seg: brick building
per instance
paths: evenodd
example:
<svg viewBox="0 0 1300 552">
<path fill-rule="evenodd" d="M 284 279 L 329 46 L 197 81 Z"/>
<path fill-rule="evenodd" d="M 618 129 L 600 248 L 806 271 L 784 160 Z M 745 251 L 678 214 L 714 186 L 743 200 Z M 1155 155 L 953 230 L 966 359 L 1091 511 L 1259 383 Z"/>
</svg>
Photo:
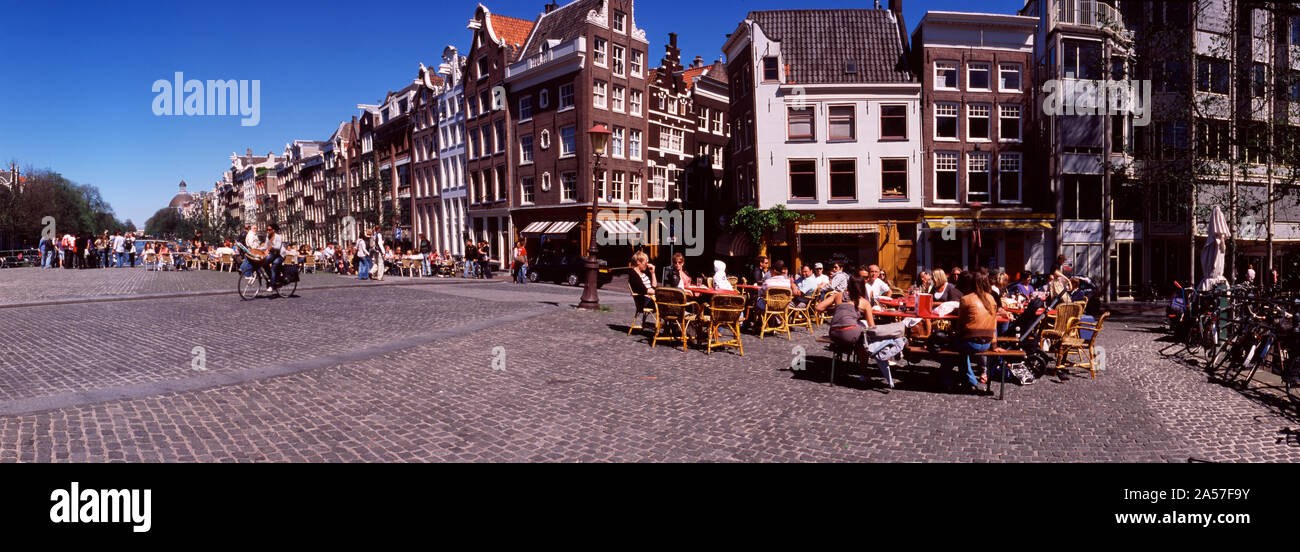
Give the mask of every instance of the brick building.
<svg viewBox="0 0 1300 552">
<path fill-rule="evenodd" d="M 1045 270 L 1046 253 L 1053 243 L 1054 194 L 1050 184 L 1027 166 L 1036 159 L 1026 151 L 1027 119 L 1033 116 L 1029 75 L 1037 20 L 1025 16 L 928 11 L 912 35 L 912 64 L 922 83 L 922 122 L 924 223 L 917 242 L 918 264 L 921 269 L 981 266 L 1009 269 L 1013 273 L 1024 269 Z"/>
<path fill-rule="evenodd" d="M 511 215 L 519 237 L 525 239 L 530 253 L 585 254 L 591 235 L 589 224 L 591 208 L 640 212 L 663 204 L 652 200 L 645 189 L 647 69 L 646 62 L 647 43 L 644 31 L 636 28 L 631 0 L 578 0 L 561 8 L 550 3 L 531 29 L 518 60 L 505 69 L 505 82 L 509 89 L 509 113 L 514 122 L 511 153 L 518 156 Z M 624 220 L 599 223 L 605 233 L 599 256 L 613 265 L 623 265 L 642 236 Z M 613 132 L 608 154 L 595 171 L 587 131 L 599 123 Z M 593 181 L 598 191 L 592 197 Z"/>
</svg>

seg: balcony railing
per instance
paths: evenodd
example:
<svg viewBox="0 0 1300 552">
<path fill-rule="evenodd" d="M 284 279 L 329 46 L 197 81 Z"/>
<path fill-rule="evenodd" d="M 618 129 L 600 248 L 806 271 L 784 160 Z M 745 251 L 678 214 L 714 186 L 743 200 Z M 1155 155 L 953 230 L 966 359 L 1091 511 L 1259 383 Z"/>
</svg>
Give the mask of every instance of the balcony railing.
<svg viewBox="0 0 1300 552">
<path fill-rule="evenodd" d="M 561 59 L 577 53 L 586 52 L 585 37 L 580 37 L 571 41 L 546 50 L 536 55 L 526 58 L 508 66 L 506 72 L 506 78 L 508 79 L 532 69 L 546 64 L 557 59 Z"/>
<path fill-rule="evenodd" d="M 1133 32 L 1126 29 L 1121 12 L 1112 6 L 1093 0 L 1062 0 L 1060 16 L 1060 22 L 1070 24 L 1104 29 L 1114 33 L 1121 38 L 1128 41 L 1133 41 Z"/>
</svg>

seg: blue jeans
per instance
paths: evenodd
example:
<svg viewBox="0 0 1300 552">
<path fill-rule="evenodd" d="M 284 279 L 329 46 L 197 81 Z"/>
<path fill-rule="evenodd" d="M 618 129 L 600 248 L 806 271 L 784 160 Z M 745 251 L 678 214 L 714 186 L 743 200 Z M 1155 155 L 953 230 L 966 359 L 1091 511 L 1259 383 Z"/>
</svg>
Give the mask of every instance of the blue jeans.
<svg viewBox="0 0 1300 552">
<path fill-rule="evenodd" d="M 123 252 L 118 252 L 114 255 L 116 255 L 116 261 L 115 266 L 120 268 L 125 266 L 126 260 L 126 254 Z"/>
<path fill-rule="evenodd" d="M 357 269 L 358 275 L 358 279 L 363 280 L 368 280 L 372 263 L 370 257 L 366 256 L 360 258 Z"/>
<path fill-rule="evenodd" d="M 432 275 L 432 269 L 430 260 L 427 255 L 422 261 L 423 275 L 427 277 Z"/>
<path fill-rule="evenodd" d="M 464 274 L 464 278 L 468 279 L 473 277 L 475 273 L 475 268 L 477 265 L 477 261 L 472 261 L 467 259 L 465 262 Z"/>
<path fill-rule="evenodd" d="M 270 273 L 270 281 L 268 282 L 268 286 L 273 288 L 278 286 L 277 285 L 280 268 L 284 261 L 283 257 L 277 255 L 271 260 L 269 269 Z"/>
<path fill-rule="evenodd" d="M 528 266 L 525 264 L 521 264 L 517 272 L 516 277 L 518 283 L 523 284 L 527 282 L 527 274 Z"/>
<path fill-rule="evenodd" d="M 977 343 L 962 339 L 958 339 L 955 343 L 955 350 L 963 354 L 963 361 L 967 380 L 972 387 L 978 387 L 978 380 L 975 375 L 971 365 L 971 354 L 985 352 L 992 347 L 993 343 Z"/>
</svg>

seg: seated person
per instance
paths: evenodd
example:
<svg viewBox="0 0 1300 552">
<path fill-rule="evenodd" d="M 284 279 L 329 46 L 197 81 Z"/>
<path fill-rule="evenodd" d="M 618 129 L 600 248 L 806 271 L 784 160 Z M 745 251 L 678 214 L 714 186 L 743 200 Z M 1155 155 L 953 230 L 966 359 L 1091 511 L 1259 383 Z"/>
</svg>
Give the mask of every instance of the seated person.
<svg viewBox="0 0 1300 552">
<path fill-rule="evenodd" d="M 654 271 L 654 266 L 648 262 L 648 254 L 638 250 L 632 257 L 630 264 L 632 270 L 629 276 L 629 284 L 638 301 L 637 308 L 654 308 L 654 291 L 658 284 Z"/>
<path fill-rule="evenodd" d="M 726 265 L 723 261 L 715 260 L 714 263 L 713 288 L 719 290 L 723 290 L 734 291 L 734 287 L 731 284 L 725 271 Z"/>
<path fill-rule="evenodd" d="M 932 271 L 932 275 L 934 283 L 933 294 L 935 304 L 961 300 L 963 295 L 956 286 L 948 282 L 947 276 L 943 270 L 937 268 Z"/>
<path fill-rule="evenodd" d="M 1010 296 L 1015 296 L 1032 297 L 1035 291 L 1030 284 L 1031 278 L 1030 272 L 1026 270 L 1020 273 L 1017 278 L 1017 282 L 1010 286 Z"/>
<path fill-rule="evenodd" d="M 791 289 L 795 297 L 799 296 L 798 289 L 794 287 L 792 280 L 785 273 L 784 261 L 778 259 L 771 265 L 771 276 L 763 281 L 758 293 L 756 306 L 761 311 L 765 309 L 764 297 L 768 289 L 777 288 L 784 288 Z"/>
<path fill-rule="evenodd" d="M 672 257 L 671 266 L 665 276 L 664 285 L 670 287 L 675 287 L 684 289 L 693 282 L 689 274 L 685 271 L 684 266 L 685 261 L 683 253 L 677 252 Z"/>
<path fill-rule="evenodd" d="M 798 297 L 792 302 L 798 306 L 806 305 L 811 299 L 818 289 L 829 286 L 829 279 L 825 276 L 818 276 L 814 275 L 814 268 L 808 265 L 804 265 L 801 271 L 801 275 L 794 283 L 799 292 L 800 297 Z"/>
</svg>

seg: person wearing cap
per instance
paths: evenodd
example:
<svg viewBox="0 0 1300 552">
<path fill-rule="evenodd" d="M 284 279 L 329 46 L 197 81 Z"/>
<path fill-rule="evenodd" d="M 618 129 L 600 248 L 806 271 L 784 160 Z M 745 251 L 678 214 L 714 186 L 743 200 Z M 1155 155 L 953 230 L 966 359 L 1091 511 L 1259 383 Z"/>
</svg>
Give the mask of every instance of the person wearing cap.
<svg viewBox="0 0 1300 552">
<path fill-rule="evenodd" d="M 818 289 L 829 286 L 829 279 L 823 275 L 815 275 L 813 267 L 805 264 L 801 270 L 801 276 L 795 281 L 795 285 L 801 295 L 793 300 L 797 306 L 801 306 L 809 301 Z"/>
</svg>

